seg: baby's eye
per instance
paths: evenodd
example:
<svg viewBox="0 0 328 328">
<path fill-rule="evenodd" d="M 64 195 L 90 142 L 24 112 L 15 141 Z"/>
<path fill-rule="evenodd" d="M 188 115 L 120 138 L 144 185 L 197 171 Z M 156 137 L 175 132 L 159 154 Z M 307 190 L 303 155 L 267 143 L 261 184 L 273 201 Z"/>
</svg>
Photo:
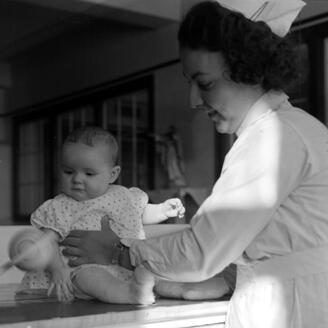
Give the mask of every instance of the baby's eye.
<svg viewBox="0 0 328 328">
<path fill-rule="evenodd" d="M 93 172 L 86 172 L 87 177 L 88 176 L 92 176 L 97 175 Z"/>
<path fill-rule="evenodd" d="M 65 169 L 64 168 L 63 173 L 69 175 L 73 173 L 73 172 L 74 171 Z"/>
</svg>

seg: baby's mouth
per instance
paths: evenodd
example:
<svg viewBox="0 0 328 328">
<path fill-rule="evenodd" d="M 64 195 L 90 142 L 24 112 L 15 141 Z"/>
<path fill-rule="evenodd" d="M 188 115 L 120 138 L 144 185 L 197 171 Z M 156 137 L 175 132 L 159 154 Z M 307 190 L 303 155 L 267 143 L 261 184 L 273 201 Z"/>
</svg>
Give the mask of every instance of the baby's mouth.
<svg viewBox="0 0 328 328">
<path fill-rule="evenodd" d="M 72 188 L 72 190 L 76 192 L 80 192 L 84 190 L 85 189 L 79 188 Z"/>
</svg>

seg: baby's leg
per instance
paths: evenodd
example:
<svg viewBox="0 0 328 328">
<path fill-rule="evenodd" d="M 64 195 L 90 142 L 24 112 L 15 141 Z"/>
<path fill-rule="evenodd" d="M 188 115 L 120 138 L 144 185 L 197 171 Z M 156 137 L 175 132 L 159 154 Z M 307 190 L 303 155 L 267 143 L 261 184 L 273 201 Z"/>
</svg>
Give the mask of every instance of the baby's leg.
<svg viewBox="0 0 328 328">
<path fill-rule="evenodd" d="M 124 304 L 152 304 L 155 300 L 153 292 L 154 282 L 154 276 L 142 267 L 137 267 L 132 277 L 131 281 L 128 282 L 118 279 L 104 268 L 94 266 L 90 266 L 78 271 L 73 279 L 73 283 L 78 286 L 78 288 L 86 294 L 94 298 L 104 302 Z"/>
<path fill-rule="evenodd" d="M 223 278 L 219 276 L 215 276 L 207 280 L 200 282 L 192 283 L 188 283 L 172 282 L 168 281 L 160 280 L 156 282 L 155 291 L 159 296 L 171 298 L 179 298 L 188 300 L 192 300 L 215 299 L 221 297 L 229 292 L 229 288 Z"/>
</svg>

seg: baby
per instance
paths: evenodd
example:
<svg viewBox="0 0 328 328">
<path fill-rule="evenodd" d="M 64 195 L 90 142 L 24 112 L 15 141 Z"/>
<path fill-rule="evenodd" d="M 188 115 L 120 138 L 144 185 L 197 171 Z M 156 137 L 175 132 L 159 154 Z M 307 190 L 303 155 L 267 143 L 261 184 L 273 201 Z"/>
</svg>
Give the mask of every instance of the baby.
<svg viewBox="0 0 328 328">
<path fill-rule="evenodd" d="M 101 230 L 104 222 L 121 238 L 128 238 L 145 239 L 143 224 L 155 224 L 163 221 L 170 217 L 184 217 L 185 210 L 180 200 L 176 198 L 170 199 L 160 204 L 149 204 L 147 194 L 137 188 L 128 188 L 113 184 L 120 174 L 120 167 L 116 165 L 118 148 L 115 138 L 108 132 L 100 128 L 94 127 L 84 127 L 76 130 L 67 137 L 62 147 L 61 174 L 61 194 L 41 205 L 31 216 L 32 225 L 46 233 L 53 244 L 52 260 L 45 271 L 27 272 L 22 280 L 20 292 L 36 293 L 48 291 L 48 295 L 54 291 L 60 301 L 69 301 L 75 298 L 88 299 L 97 299 L 105 302 L 116 303 L 149 304 L 154 302 L 154 289 L 159 296 L 189 299 L 199 299 L 216 298 L 226 293 L 228 289 L 223 279 L 219 276 L 200 283 L 187 283 L 171 282 L 157 279 L 142 266 L 137 267 L 133 272 L 117 265 L 84 264 L 76 268 L 70 268 L 59 250 L 58 243 L 67 237 L 71 230 Z M 107 222 L 104 217 L 108 218 Z"/>
<path fill-rule="evenodd" d="M 43 203 L 31 216 L 31 224 L 49 234 L 58 250 L 46 270 L 26 273 L 21 284 L 21 292 L 47 290 L 49 294 L 54 290 L 59 300 L 69 301 L 76 297 L 85 299 L 94 298 L 107 302 L 120 303 L 137 303 L 146 304 L 154 302 L 153 295 L 154 279 L 150 273 L 141 267 L 132 272 L 116 265 L 82 265 L 74 269 L 69 268 L 66 260 L 61 254 L 57 245 L 67 236 L 70 230 L 78 229 L 83 230 L 100 230 L 102 218 L 106 216 L 111 229 L 121 238 L 130 238 L 145 239 L 143 224 L 153 224 L 161 222 L 170 217 L 183 217 L 185 210 L 180 200 L 176 198 L 170 199 L 160 204 L 149 204 L 147 194 L 138 188 L 128 188 L 113 184 L 120 174 L 120 166 L 116 165 L 118 149 L 117 141 L 109 132 L 97 127 L 87 127 L 76 130 L 68 136 L 63 145 L 61 167 L 61 194 Z"/>
</svg>

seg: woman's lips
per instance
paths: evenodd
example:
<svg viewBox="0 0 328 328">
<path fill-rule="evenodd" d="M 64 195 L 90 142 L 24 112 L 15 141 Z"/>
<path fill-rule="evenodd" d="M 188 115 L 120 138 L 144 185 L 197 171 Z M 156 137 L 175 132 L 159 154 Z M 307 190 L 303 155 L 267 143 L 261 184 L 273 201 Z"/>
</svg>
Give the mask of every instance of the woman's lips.
<svg viewBox="0 0 328 328">
<path fill-rule="evenodd" d="M 209 118 L 215 122 L 218 122 L 224 120 L 224 118 L 222 114 L 217 110 L 214 109 L 209 106 L 205 106 L 207 105 L 198 108 L 202 110 L 208 115 Z"/>
<path fill-rule="evenodd" d="M 215 111 L 214 111 L 207 112 L 208 115 L 210 119 L 217 123 L 223 120 L 224 120 L 224 118 L 219 112 Z"/>
<path fill-rule="evenodd" d="M 217 116 L 218 116 L 216 112 L 212 111 L 207 113 L 210 118 L 213 119 Z"/>
</svg>

